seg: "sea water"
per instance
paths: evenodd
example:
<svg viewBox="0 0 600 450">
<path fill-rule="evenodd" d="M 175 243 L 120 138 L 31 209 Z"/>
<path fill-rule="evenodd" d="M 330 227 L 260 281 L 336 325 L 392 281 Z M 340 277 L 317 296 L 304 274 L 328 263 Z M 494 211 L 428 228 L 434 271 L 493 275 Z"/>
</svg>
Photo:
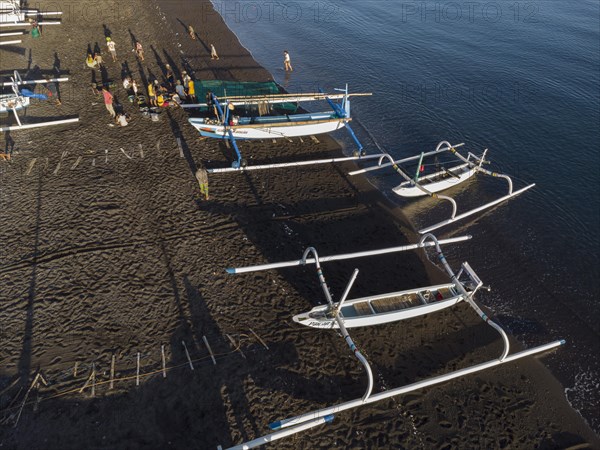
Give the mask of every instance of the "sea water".
<svg viewBox="0 0 600 450">
<path fill-rule="evenodd" d="M 373 92 L 373 97 L 357 98 L 352 102 L 353 126 L 370 154 L 383 149 L 398 158 L 434 149 L 438 141 L 465 142 L 465 149 L 478 153 L 487 147 L 492 169 L 513 175 L 515 189 L 535 182 L 537 187 L 503 205 L 438 233 L 473 234 L 473 240 L 452 253 L 456 259 L 468 260 L 492 291 L 478 296 L 478 301 L 491 309 L 500 322 L 528 347 L 563 337 L 568 345 L 543 360 L 564 385 L 567 398 L 598 432 L 600 428 L 600 390 L 596 389 L 600 373 L 600 299 L 598 253 L 600 214 L 600 157 L 600 71 L 599 4 L 597 0 L 491 1 L 480 2 L 376 0 L 257 2 L 225 0 L 212 3 L 255 58 L 290 92 L 349 87 L 354 92 Z M 442 204 L 432 210 L 433 200 L 403 200 L 388 192 L 400 179 L 391 172 L 382 171 L 371 180 L 405 210 L 417 228 L 448 218 L 450 207 Z M 479 176 L 467 186 L 451 190 L 463 211 L 506 194 L 506 182 Z M 290 52 L 294 72 L 283 72 L 283 50 Z M 343 133 L 334 136 L 351 145 Z"/>
</svg>

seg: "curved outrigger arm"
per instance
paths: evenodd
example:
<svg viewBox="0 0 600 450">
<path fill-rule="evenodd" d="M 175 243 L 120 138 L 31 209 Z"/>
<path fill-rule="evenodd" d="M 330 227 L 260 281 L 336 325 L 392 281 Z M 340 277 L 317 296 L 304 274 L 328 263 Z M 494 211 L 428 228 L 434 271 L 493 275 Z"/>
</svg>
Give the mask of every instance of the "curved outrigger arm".
<svg viewBox="0 0 600 450">
<path fill-rule="evenodd" d="M 330 291 L 322 271 L 317 251 L 314 247 L 308 247 L 305 251 L 302 258 L 303 264 L 306 264 L 307 256 L 312 253 L 314 258 L 317 274 L 321 287 L 333 313 L 335 319 L 338 324 L 342 336 L 350 349 L 365 368 L 368 378 L 368 385 L 365 393 L 362 398 L 364 402 L 369 398 L 373 387 L 373 377 L 371 368 L 367 360 L 358 349 L 354 343 L 345 326 L 341 312 L 341 307 L 347 296 L 358 274 L 358 270 L 355 270 L 350 280 L 338 305 L 335 305 L 332 299 Z"/>
<path fill-rule="evenodd" d="M 234 169 L 239 169 L 244 163 L 242 156 L 230 126 L 229 125 L 229 118 L 230 110 L 228 100 L 225 104 L 225 112 L 217 98 L 212 92 L 211 94 L 211 98 L 214 105 L 217 109 L 219 115 L 218 119 L 221 120 L 225 131 L 228 135 L 228 139 L 233 147 L 238 159 L 231 164 Z"/>
<path fill-rule="evenodd" d="M 372 171 L 381 169 L 392 166 L 394 164 L 400 164 L 412 161 L 418 160 L 421 156 L 421 154 L 409 157 L 394 161 L 390 163 L 386 163 L 349 172 L 348 174 L 352 176 Z M 464 143 L 460 143 L 455 145 L 451 145 L 448 141 L 441 141 L 438 145 L 434 151 L 422 153 L 423 157 L 426 157 L 442 153 L 451 149 L 449 148 L 456 148 L 461 147 L 465 145 Z M 447 147 L 442 147 L 442 144 L 447 144 Z"/>
<path fill-rule="evenodd" d="M 420 243 L 423 244 L 426 240 L 431 239 L 434 243 L 438 258 L 441 263 L 455 285 L 464 298 L 477 313 L 483 321 L 487 323 L 500 334 L 504 342 L 504 349 L 499 359 L 500 361 L 504 361 L 510 350 L 510 344 L 506 332 L 497 324 L 490 319 L 478 306 L 473 299 L 474 294 L 482 285 L 481 281 L 479 280 L 476 288 L 471 292 L 467 292 L 462 283 L 458 279 L 454 272 L 447 261 L 439 245 L 437 238 L 433 234 L 428 233 L 421 238 Z"/>
<path fill-rule="evenodd" d="M 337 91 L 344 92 L 344 96 L 342 101 L 342 105 L 337 104 L 334 102 L 327 95 L 325 98 L 328 103 L 334 111 L 340 118 L 345 118 L 349 120 L 345 122 L 345 127 L 351 137 L 357 146 L 359 154 L 364 155 L 363 146 L 357 137 L 349 123 L 351 117 L 350 108 L 350 102 L 348 88 L 348 84 L 346 84 L 345 89 L 340 89 L 336 88 L 333 90 Z M 320 93 L 324 94 L 323 90 L 319 89 Z"/>
<path fill-rule="evenodd" d="M 481 167 L 484 162 L 485 156 L 488 149 L 485 149 L 483 154 L 478 164 L 475 164 L 467 158 L 466 158 L 459 153 L 452 147 L 449 151 L 454 154 L 457 158 L 461 160 L 477 171 L 490 176 L 502 178 L 506 180 L 508 184 L 508 193 L 510 196 L 513 192 L 513 186 L 512 179 L 508 175 L 490 171 Z"/>
<path fill-rule="evenodd" d="M 452 205 L 452 217 L 456 216 L 457 209 L 457 205 L 454 199 L 448 196 L 435 193 L 428 190 L 416 181 L 408 176 L 394 161 L 392 157 L 387 152 L 380 157 L 378 162 L 378 166 L 382 166 L 383 159 L 387 159 L 390 161 L 392 168 L 406 180 L 416 187 L 424 193 L 429 196 L 433 198 L 437 198 L 449 201 Z M 443 142 L 438 145 L 438 147 L 443 143 Z"/>
<path fill-rule="evenodd" d="M 454 154 L 459 159 L 470 166 L 474 170 L 493 177 L 502 178 L 506 180 L 508 185 L 508 193 L 505 195 L 495 200 L 463 213 L 456 215 L 456 208 L 454 208 L 450 218 L 443 221 L 420 230 L 419 231 L 420 234 L 425 234 L 479 212 L 492 207 L 509 199 L 515 197 L 535 186 L 535 182 L 516 191 L 513 191 L 513 184 L 512 179 L 508 175 L 490 171 L 482 167 L 487 149 L 484 152 L 477 164 L 457 152 L 455 148 L 450 148 L 450 152 Z"/>
</svg>

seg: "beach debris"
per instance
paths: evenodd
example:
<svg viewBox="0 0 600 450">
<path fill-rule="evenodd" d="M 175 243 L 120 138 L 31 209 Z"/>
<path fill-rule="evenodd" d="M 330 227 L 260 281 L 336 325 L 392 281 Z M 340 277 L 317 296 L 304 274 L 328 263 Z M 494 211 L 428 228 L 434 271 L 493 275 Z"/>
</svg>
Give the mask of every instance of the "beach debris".
<svg viewBox="0 0 600 450">
<path fill-rule="evenodd" d="M 79 393 L 81 393 L 90 385 L 92 390 L 91 395 L 93 397 L 95 397 L 95 384 L 96 374 L 95 363 L 92 363 L 92 366 L 90 374 L 87 379 L 84 385 L 80 388 Z"/>
<path fill-rule="evenodd" d="M 214 365 L 218 364 L 217 363 L 212 350 L 210 346 L 206 337 L 206 336 L 203 335 L 203 340 L 209 352 Z"/>
<path fill-rule="evenodd" d="M 108 149 L 105 149 L 105 163 L 109 162 L 108 161 Z"/>
<path fill-rule="evenodd" d="M 137 356 L 136 373 L 136 386 L 139 386 L 140 370 L 140 352 L 137 352 Z"/>
<path fill-rule="evenodd" d="M 182 142 L 180 137 L 178 137 L 176 138 L 178 147 L 180 152 L 180 157 L 182 158 L 184 157 L 184 153 L 182 145 Z"/>
<path fill-rule="evenodd" d="M 127 158 L 131 160 L 133 158 L 127 154 L 123 148 L 120 148 L 120 150 Z"/>
<path fill-rule="evenodd" d="M 241 346 L 236 344 L 234 340 L 229 334 L 225 334 L 231 343 L 235 350 L 235 351 L 239 351 L 241 355 L 244 359 L 246 359 L 245 355 L 241 349 Z"/>
<path fill-rule="evenodd" d="M 187 359 L 191 370 L 194 370 L 194 366 L 193 366 L 191 358 L 186 345 L 185 343 L 186 342 L 182 340 L 181 342 L 184 348 Z"/>
<path fill-rule="evenodd" d="M 95 163 L 96 159 L 94 157 L 92 160 L 92 165 L 94 168 L 96 164 Z"/>
<path fill-rule="evenodd" d="M 139 145 L 138 143 L 140 156 L 143 160 L 144 156 L 144 153 L 143 146 L 141 143 Z"/>
<path fill-rule="evenodd" d="M 156 144 L 157 151 L 158 150 L 160 150 L 161 139 L 163 138 L 159 138 Z"/>
<path fill-rule="evenodd" d="M 163 378 L 166 378 L 166 360 L 165 356 L 164 345 L 161 345 L 162 362 L 162 366 Z"/>
<path fill-rule="evenodd" d="M 29 162 L 28 167 L 25 174 L 28 176 L 29 176 L 37 160 L 37 158 L 34 158 Z"/>
<path fill-rule="evenodd" d="M 22 412 L 31 391 L 34 389 L 38 390 L 41 383 L 47 387 L 47 383 L 40 371 L 39 371 L 34 378 L 21 404 L 21 406 L 17 414 L 13 427 L 16 428 L 20 419 Z"/>
<path fill-rule="evenodd" d="M 260 343 L 264 346 L 266 350 L 270 350 L 269 349 L 268 345 L 264 342 L 262 338 L 256 334 L 252 328 L 250 328 L 250 331 Z"/>
<path fill-rule="evenodd" d="M 68 152 L 69 151 L 63 151 L 63 152 L 59 161 L 54 171 L 53 172 L 54 175 L 58 175 L 57 174 L 61 166 L 62 160 L 67 156 Z"/>
<path fill-rule="evenodd" d="M 10 411 L 13 406 L 16 402 L 20 395 L 24 387 L 20 387 L 16 395 L 14 396 L 12 401 L 10 402 L 5 410 Z M 0 420 L 0 424 L 6 424 L 12 420 L 14 420 L 16 413 L 12 413 L 5 416 L 4 416 L 2 420 Z M 18 378 L 14 381 L 19 381 L 20 379 Z"/>
<path fill-rule="evenodd" d="M 111 364 L 110 373 L 110 379 L 109 388 L 111 391 L 114 387 L 114 383 L 115 363 L 115 354 L 112 354 Z"/>
<path fill-rule="evenodd" d="M 71 167 L 70 170 L 73 170 L 78 167 L 78 166 L 82 159 L 82 156 L 79 156 L 75 162 Z"/>
<path fill-rule="evenodd" d="M 304 139 L 303 141 L 302 137 L 299 137 L 300 142 L 303 143 L 304 143 Z"/>
<path fill-rule="evenodd" d="M 79 363 L 77 360 L 74 365 L 73 373 L 73 377 L 76 378 L 77 378 L 78 365 Z"/>
<path fill-rule="evenodd" d="M 317 136 L 311 135 L 310 137 L 313 142 L 317 144 L 321 143 L 320 142 L 316 137 Z"/>
</svg>

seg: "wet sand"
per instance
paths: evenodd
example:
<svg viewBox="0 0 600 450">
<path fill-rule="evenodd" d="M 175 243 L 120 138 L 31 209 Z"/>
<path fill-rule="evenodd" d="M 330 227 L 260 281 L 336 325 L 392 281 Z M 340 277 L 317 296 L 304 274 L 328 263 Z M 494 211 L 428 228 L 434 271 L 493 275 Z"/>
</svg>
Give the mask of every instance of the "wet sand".
<svg viewBox="0 0 600 450">
<path fill-rule="evenodd" d="M 267 423 L 361 396 L 367 384 L 363 371 L 336 332 L 316 331 L 293 324 L 291 316 L 324 301 L 313 269 L 290 269 L 235 276 L 225 274 L 224 268 L 295 259 L 311 244 L 323 255 L 400 245 L 418 239 L 401 213 L 363 179 L 346 177 L 351 165 L 210 176 L 210 201 L 202 200 L 194 175 L 197 166 L 229 166 L 234 154 L 224 143 L 199 139 L 182 109 L 165 110 L 157 123 L 138 114 L 120 86 L 122 63 L 126 62 L 137 81 L 162 76 L 164 64 L 193 73 L 196 78 L 265 81 L 272 77 L 254 61 L 207 2 L 106 1 L 100 6 L 88 0 L 66 5 L 63 26 L 44 29 L 41 40 L 24 39 L 25 52 L 0 49 L 1 73 L 30 68 L 68 73 L 71 82 L 61 85 L 62 106 L 36 103 L 27 116 L 49 117 L 79 114 L 81 121 L 78 125 L 9 133 L 15 147 L 11 162 L 0 162 L 0 283 L 0 336 L 0 444 L 6 448 L 214 448 L 238 443 L 268 433 Z M 339 414 L 333 423 L 270 446 L 278 448 L 599 448 L 599 440 L 567 403 L 561 386 L 537 359 L 528 359 L 355 411 Z M 401 323 L 351 331 L 374 368 L 376 390 L 388 389 L 497 357 L 502 347 L 498 336 L 466 305 Z M 444 278 L 418 253 L 326 264 L 323 269 L 334 295 L 340 296 L 354 267 L 361 269 L 352 296 L 409 288 Z M 340 156 L 341 150 L 335 140 L 321 135 L 317 139 L 240 144 L 251 163 Z M 125 128 L 111 127 L 109 114 L 90 88 L 93 72 L 84 66 L 86 48 L 97 43 L 103 52 L 107 72 L 95 71 L 96 82 L 103 76 L 116 81 L 115 96 L 134 120 Z M 31 392 L 16 426 L 17 414 L 32 380 L 39 369 L 49 384 Z M 103 42 L 107 32 L 117 44 L 118 62 L 112 62 Z M 131 51 L 133 37 L 144 45 L 146 61 L 139 63 Z M 80 394 L 94 363 L 96 374 L 95 398 L 89 386 Z M 456 267 L 468 242 L 447 251 Z M 193 42 L 184 31 L 191 22 L 200 38 Z M 202 337 L 209 341 L 218 363 L 214 366 Z M 210 43 L 218 48 L 220 60 L 210 61 Z M 141 384 L 136 386 L 136 360 L 140 352 Z M 161 346 L 165 349 L 167 377 L 162 377 Z M 109 384 L 112 355 L 115 359 L 114 388 Z M 543 358 L 560 358 L 567 346 Z M 54 10 L 57 2 L 39 2 Z M 192 371 L 182 341 L 194 363 Z"/>
</svg>

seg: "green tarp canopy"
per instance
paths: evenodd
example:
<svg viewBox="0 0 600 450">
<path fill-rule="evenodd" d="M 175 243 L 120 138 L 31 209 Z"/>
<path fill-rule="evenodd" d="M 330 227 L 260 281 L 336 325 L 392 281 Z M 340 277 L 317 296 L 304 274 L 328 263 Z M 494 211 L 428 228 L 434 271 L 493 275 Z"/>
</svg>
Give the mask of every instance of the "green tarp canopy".
<svg viewBox="0 0 600 450">
<path fill-rule="evenodd" d="M 275 82 L 242 82 L 218 80 L 195 80 L 194 85 L 195 91 L 198 102 L 203 103 L 206 99 L 206 95 L 210 90 L 216 97 L 252 96 L 265 95 L 273 95 L 281 93 L 278 86 Z M 279 104 L 277 108 L 294 111 L 298 108 L 295 104 L 287 103 L 283 104 Z"/>
<path fill-rule="evenodd" d="M 199 81 L 194 81 L 196 95 L 199 101 L 203 102 L 209 90 L 218 97 L 268 95 L 279 94 L 279 88 L 275 82 L 242 82 L 215 80 L 203 80 Z"/>
</svg>

